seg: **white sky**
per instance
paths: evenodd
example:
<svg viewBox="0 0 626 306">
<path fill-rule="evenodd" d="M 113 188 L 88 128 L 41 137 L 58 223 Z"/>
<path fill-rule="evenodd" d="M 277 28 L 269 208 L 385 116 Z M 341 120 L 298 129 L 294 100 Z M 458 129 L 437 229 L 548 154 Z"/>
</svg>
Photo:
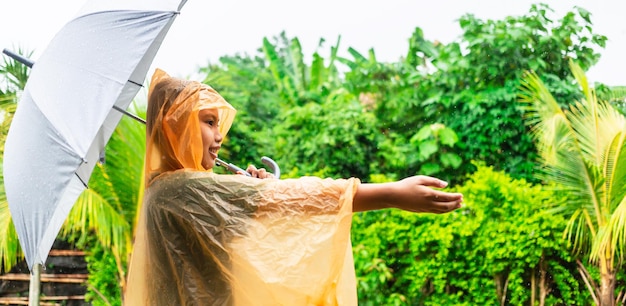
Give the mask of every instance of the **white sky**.
<svg viewBox="0 0 626 306">
<path fill-rule="evenodd" d="M 500 19 L 506 16 L 525 14 L 536 1 L 520 0 L 441 0 L 437 1 L 409 0 L 321 0 L 313 1 L 267 0 L 263 1 L 241 0 L 220 1 L 188 0 L 169 32 L 149 72 L 148 78 L 156 67 L 162 68 L 173 75 L 193 78 L 198 68 L 210 62 L 215 63 L 220 56 L 241 53 L 255 54 L 255 50 L 261 46 L 263 37 L 278 36 L 283 29 L 289 37 L 298 37 L 305 51 L 305 59 L 308 61 L 320 38 L 326 38 L 326 43 L 321 50 L 324 57 L 341 34 L 340 55 L 347 56 L 347 47 L 353 47 L 364 55 L 373 47 L 379 61 L 395 61 L 407 51 L 409 39 L 415 27 L 421 27 L 427 39 L 449 43 L 462 34 L 457 19 L 466 13 L 472 13 L 483 19 Z M 14 49 L 21 47 L 35 52 L 32 59 L 36 60 L 55 33 L 81 9 L 86 0 L 45 1 L 41 0 L 2 0 L 0 7 L 0 48 Z M 623 17 L 626 7 L 626 2 L 622 0 L 596 0 L 592 1 L 552 0 L 547 2 L 556 11 L 555 18 L 560 17 L 575 6 L 579 6 L 591 12 L 594 32 L 609 37 L 607 47 L 601 51 L 602 57 L 599 63 L 588 72 L 588 77 L 593 81 L 600 81 L 609 85 L 626 85 L 626 24 Z"/>
</svg>

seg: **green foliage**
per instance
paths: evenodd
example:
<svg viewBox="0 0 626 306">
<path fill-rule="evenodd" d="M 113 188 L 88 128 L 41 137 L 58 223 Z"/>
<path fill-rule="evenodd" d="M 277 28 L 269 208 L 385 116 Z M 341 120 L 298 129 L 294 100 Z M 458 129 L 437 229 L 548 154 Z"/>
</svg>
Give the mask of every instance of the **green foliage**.
<svg viewBox="0 0 626 306">
<path fill-rule="evenodd" d="M 236 160 L 249 161 L 272 152 L 288 177 L 310 174 L 324 176 L 356 176 L 374 181 L 387 181 L 419 173 L 428 173 L 456 183 L 476 168 L 469 160 L 476 159 L 519 178 L 537 183 L 534 173 L 537 156 L 531 136 L 523 123 L 524 111 L 516 104 L 519 82 L 525 70 L 532 69 L 543 73 L 549 88 L 564 101 L 581 96 L 571 80 L 560 78 L 567 74 L 567 61 L 571 58 L 580 59 L 588 69 L 599 57 L 594 48 L 603 47 L 606 38 L 592 32 L 589 13 L 577 8 L 555 23 L 546 5 L 535 5 L 526 15 L 485 22 L 467 14 L 459 22 L 465 34 L 457 41 L 446 45 L 425 40 L 419 27 L 410 39 L 406 60 L 393 63 L 380 63 L 371 49 L 366 55 L 348 47 L 351 59 L 335 57 L 338 44 L 331 49 L 332 57 L 324 64 L 317 52 L 308 66 L 303 58 L 299 41 L 282 36 L 273 42 L 264 39 L 262 55 L 253 59 L 237 58 L 212 67 L 208 76 L 218 82 L 210 82 L 240 110 L 241 126 L 234 125 L 229 140 L 229 154 Z M 494 304 L 503 301 L 514 304 L 527 303 L 530 298 L 528 283 L 535 279 L 535 288 L 539 287 L 541 271 L 549 271 L 547 304 L 584 304 L 589 298 L 577 277 L 576 265 L 569 256 L 560 235 L 565 223 L 542 213 L 540 204 L 558 198 L 513 180 L 515 187 L 497 187 L 509 179 L 490 180 L 491 195 L 486 189 L 480 201 L 500 208 L 500 201 L 515 203 L 493 211 L 478 205 L 449 216 L 417 216 L 394 211 L 372 212 L 355 217 L 354 237 L 358 271 L 365 271 L 358 284 L 363 304 Z M 330 72 L 337 61 L 348 68 L 339 83 L 334 74 L 314 74 L 313 66 L 326 67 Z M 405 223 L 410 223 L 412 235 L 394 227 Z M 239 69 L 245 70 L 244 78 L 227 76 Z M 328 82 L 313 81 L 312 75 L 328 76 Z M 434 127 L 445 127 L 443 135 L 434 132 Z M 536 198 L 524 199 L 525 193 L 538 194 Z M 406 271 L 420 272 L 410 277 Z M 265 112 L 248 111 L 257 107 Z M 534 209 L 515 211 L 528 206 Z M 422 257 L 409 256 L 413 251 Z"/>
<path fill-rule="evenodd" d="M 617 86 L 611 87 L 601 84 L 596 84 L 599 85 L 595 87 L 599 100 L 607 101 L 609 103 L 624 115 L 626 116 L 626 86 Z"/>
<path fill-rule="evenodd" d="M 431 124 L 433 125 L 423 127 L 410 139 L 410 143 L 418 147 L 418 155 L 409 161 L 409 165 L 411 162 L 421 164 L 419 172 L 424 175 L 432 175 L 440 172 L 440 167 L 447 167 L 458 168 L 461 163 L 461 159 L 456 153 L 450 152 L 446 152 L 446 148 L 452 148 L 458 141 L 458 136 L 454 131 L 441 124 Z M 439 154 L 439 158 L 434 161 L 429 161 L 429 158 L 437 153 Z"/>
<path fill-rule="evenodd" d="M 284 34 L 263 41 L 257 56 L 223 56 L 218 63 L 200 70 L 207 74 L 204 82 L 217 89 L 239 112 L 219 156 L 242 167 L 251 162 L 258 165 L 260 156 L 270 156 L 278 162 L 286 178 L 307 175 L 338 177 L 359 176 L 363 181 L 386 182 L 417 174 L 430 174 L 463 186 L 457 189 L 465 194 L 466 207 L 449 215 L 422 215 L 389 210 L 354 215 L 353 237 L 361 305 L 454 305 L 529 304 L 533 289 L 538 300 L 542 283 L 547 288 L 546 305 L 584 305 L 591 300 L 579 277 L 578 267 L 560 234 L 567 227 L 562 217 L 545 211 L 551 204 L 560 204 L 560 196 L 530 182 L 539 182 L 534 172 L 537 155 L 529 129 L 523 124 L 528 112 L 516 103 L 521 78 L 526 70 L 536 71 L 563 108 L 584 97 L 569 77 L 568 60 L 575 59 L 585 71 L 598 60 L 597 47 L 604 47 L 606 37 L 593 33 L 590 13 L 578 7 L 555 22 L 547 5 L 533 5 L 527 14 L 495 20 L 481 20 L 469 14 L 458 20 L 464 35 L 449 45 L 426 40 L 420 27 L 410 36 L 406 59 L 389 63 L 379 62 L 373 49 L 363 54 L 348 47 L 349 58 L 338 57 L 340 38 L 324 59 L 317 50 L 307 61 L 298 38 L 289 38 Z M 143 190 L 141 181 L 145 140 L 143 126 L 125 117 L 107 146 L 105 163 L 96 167 L 84 204 L 97 205 L 104 214 L 93 218 L 103 228 L 93 228 L 80 239 L 89 248 L 90 290 L 88 296 L 93 304 L 119 304 L 127 257 L 125 252 Z M 25 83 L 27 70 L 9 61 L 0 71 L 4 75 L 0 103 L 8 115 L 13 113 L 17 96 Z M 4 197 L 0 191 L 0 227 L 6 234 L 0 244 L 3 257 L 20 255 Z M 610 102 L 624 110 L 623 96 L 619 88 L 603 88 L 599 85 L 598 94 L 612 97 Z M 104 248 L 94 241 L 93 233 L 113 233 L 114 248 Z M 600 270 L 588 267 L 591 279 L 599 279 Z M 617 273 L 618 287 L 623 289 L 624 273 Z M 476 165 L 469 160 L 479 160 L 490 167 Z M 3 131 L 8 130 L 9 117 L 3 121 Z M 321 39 L 317 49 L 323 48 L 325 41 Z M 614 218 L 613 225 L 625 219 Z"/>
<path fill-rule="evenodd" d="M 376 62 L 352 51 L 355 58 L 350 64 L 351 70 L 346 73 L 348 88 L 356 94 L 364 93 L 376 97 L 374 107 L 381 132 L 389 137 L 394 145 L 408 142 L 408 131 L 439 122 L 454 130 L 459 135 L 459 142 L 454 151 L 463 161 L 478 159 L 510 173 L 515 176 L 533 180 L 534 162 L 537 156 L 532 141 L 523 123 L 523 114 L 515 102 L 517 95 L 519 81 L 525 69 L 533 69 L 551 77 L 550 87 L 558 90 L 561 97 L 572 97 L 578 93 L 569 81 L 561 81 L 561 76 L 567 75 L 567 62 L 569 58 L 581 59 L 587 69 L 600 58 L 593 48 L 605 46 L 606 37 L 592 33 L 589 13 L 580 8 L 568 13 L 558 22 L 552 21 L 548 5 L 533 5 L 528 14 L 516 17 L 507 17 L 502 20 L 480 20 L 471 15 L 463 16 L 459 22 L 464 33 L 459 40 L 446 45 L 425 40 L 421 29 L 417 28 L 409 41 L 409 52 L 404 62 L 387 64 Z M 473 166 L 466 162 L 459 168 L 446 169 L 436 174 L 452 181 L 473 170 Z M 403 175 L 408 175 L 420 170 L 416 167 L 409 167 Z M 384 169 L 395 172 L 402 170 L 395 168 Z M 406 151 L 399 149 L 398 154 Z"/>
<path fill-rule="evenodd" d="M 388 173 L 400 178 L 420 173 L 434 175 L 455 183 L 474 168 L 469 160 L 476 159 L 520 177 L 532 180 L 537 156 L 532 140 L 523 122 L 523 112 L 515 102 L 520 79 L 525 69 L 534 69 L 546 73 L 549 85 L 561 97 L 574 97 L 579 94 L 569 80 L 561 80 L 568 58 L 579 58 L 588 69 L 600 56 L 592 48 L 604 46 L 606 37 L 592 33 L 589 13 L 579 8 L 566 14 L 557 22 L 553 22 L 548 5 L 534 5 L 526 15 L 498 20 L 480 20 L 471 15 L 464 16 L 458 21 L 464 33 L 459 40 L 448 44 L 427 41 L 418 27 L 409 40 L 409 48 L 406 60 L 393 63 L 379 63 L 373 49 L 364 55 L 352 48 L 348 48 L 351 59 L 338 57 L 339 42 L 330 48 L 330 56 L 324 60 L 316 50 L 308 65 L 303 55 L 299 39 L 289 38 L 283 33 L 272 40 L 264 39 L 260 54 L 254 58 L 223 57 L 218 65 L 208 66 L 206 81 L 216 88 L 239 110 L 238 121 L 233 127 L 223 156 L 239 164 L 258 162 L 259 156 L 271 156 L 288 170 L 298 168 L 294 174 L 321 173 L 330 176 L 361 175 L 366 178 L 369 173 Z M 365 140 L 358 135 L 352 136 L 311 125 L 338 122 L 352 116 L 321 110 L 332 105 L 352 113 L 356 101 L 370 115 L 353 115 L 370 121 L 364 131 L 371 133 Z M 441 143 L 439 138 L 423 139 L 416 137 L 418 131 L 441 123 L 459 139 L 452 145 Z M 322 152 L 323 162 L 311 158 L 313 147 L 317 152 L 341 149 L 332 144 L 350 145 L 357 140 L 356 156 L 339 152 Z M 340 88 L 348 90 L 353 96 L 329 103 L 338 96 L 346 96 Z M 335 66 L 340 62 L 349 69 L 341 76 Z M 288 139 L 299 132 L 304 134 L 300 139 Z M 342 168 L 328 167 L 329 162 Z M 361 129 L 359 119 L 353 119 Z M 311 116 L 325 116 L 329 118 L 315 118 Z"/>
<path fill-rule="evenodd" d="M 318 52 L 314 52 L 312 62 L 310 66 L 306 65 L 300 42 L 297 38 L 288 39 L 284 31 L 280 36 L 275 38 L 275 44 L 272 44 L 266 37 L 263 41 L 263 51 L 267 60 L 277 89 L 280 94 L 282 106 L 292 106 L 301 105 L 310 101 L 319 101 L 319 97 L 328 93 L 326 88 L 330 86 L 337 85 L 338 77 L 338 73 L 334 63 L 338 47 L 339 41 L 337 42 L 337 46 L 332 48 L 328 66 L 325 66 L 324 59 L 320 56 Z M 322 45 L 325 40 L 320 40 L 318 47 Z"/>
<path fill-rule="evenodd" d="M 548 300 L 553 304 L 584 304 L 588 297 L 581 282 L 576 279 L 578 273 L 567 249 L 566 241 L 560 238 L 566 221 L 558 216 L 544 212 L 544 208 L 557 198 L 549 190 L 511 177 L 490 167 L 478 166 L 478 170 L 468 178 L 464 185 L 456 190 L 464 194 L 466 206 L 458 211 L 444 215 L 423 215 L 391 210 L 362 213 L 355 215 L 353 222 L 353 240 L 359 288 L 360 305 L 476 305 L 499 304 L 501 300 L 513 305 L 529 304 L 532 290 L 539 295 L 540 275 L 542 270 L 549 275 L 544 285 L 551 291 Z"/>
<path fill-rule="evenodd" d="M 280 123 L 275 127 L 276 135 L 275 147 L 286 170 L 293 168 L 298 168 L 297 175 L 310 175 L 324 169 L 323 176 L 338 177 L 369 177 L 369 165 L 367 161 L 372 159 L 372 148 L 376 134 L 372 124 L 375 120 L 372 114 L 365 112 L 362 107 L 353 95 L 344 90 L 333 91 L 322 103 L 308 103 L 303 106 L 293 108 L 285 112 Z"/>
<path fill-rule="evenodd" d="M 121 292 L 118 281 L 110 276 L 118 274 L 116 261 L 114 256 L 97 243 L 93 243 L 93 245 L 90 249 L 90 253 L 85 258 L 90 272 L 88 279 L 88 291 L 85 295 L 85 300 L 94 306 L 118 306 L 122 305 L 121 300 Z"/>
<path fill-rule="evenodd" d="M 229 143 L 220 150 L 220 156 L 230 162 L 242 165 L 249 163 L 258 163 L 259 157 L 264 155 L 275 158 L 273 147 L 274 136 L 272 130 L 273 125 L 280 110 L 280 94 L 275 90 L 274 79 L 265 67 L 264 58 L 245 58 L 238 56 L 229 57 L 225 56 L 220 59 L 221 65 L 212 65 L 200 70 L 207 73 L 207 77 L 204 82 L 211 85 L 228 101 L 238 110 L 237 117 L 235 122 L 227 136 L 226 143 Z"/>
<path fill-rule="evenodd" d="M 108 143 L 105 149 L 104 163 L 107 173 L 108 179 L 119 200 L 119 204 L 118 211 L 124 216 L 126 220 L 134 220 L 136 211 L 136 204 L 141 200 L 140 197 L 143 187 L 143 166 L 145 150 L 145 125 L 134 120 L 129 117 L 124 116 L 121 120 Z M 145 110 L 133 102 L 129 110 L 141 117 L 145 117 Z"/>
<path fill-rule="evenodd" d="M 101 177 L 96 170 L 90 181 L 90 187 L 103 196 L 116 199 L 116 208 L 114 216 L 110 216 L 98 223 L 97 230 L 112 228 L 119 232 L 120 238 L 113 245 L 92 243 L 90 249 L 91 254 L 88 258 L 90 276 L 89 281 L 88 294 L 93 297 L 93 304 L 97 305 L 99 300 L 112 305 L 121 305 L 121 292 L 125 283 L 127 263 L 132 247 L 132 236 L 137 210 L 143 191 L 143 164 L 145 149 L 145 125 L 127 117 L 123 117 L 113 134 L 106 147 L 104 164 L 97 167 L 101 173 Z M 131 110 L 140 117 L 145 117 L 145 111 L 136 104 L 131 104 Z M 102 271 L 109 271 L 108 276 L 102 275 Z M 120 222 L 116 223 L 119 216 Z"/>
<path fill-rule="evenodd" d="M 8 271 L 24 257 L 23 253 L 21 249 L 16 231 L 14 226 L 12 220 L 5 192 L 4 184 L 0 184 L 0 230 L 3 234 L 0 238 L 0 243 L 1 267 L 0 272 L 4 273 Z M 3 165 L 0 165 L 0 180 L 4 180 L 3 171 Z"/>
<path fill-rule="evenodd" d="M 430 80 L 437 80 L 431 85 L 441 88 L 441 101 L 443 108 L 437 107 L 440 116 L 444 119 L 443 123 L 459 133 L 462 145 L 459 153 L 465 161 L 472 158 L 482 160 L 517 177 L 532 179 L 536 155 L 532 141 L 522 121 L 523 114 L 515 103 L 519 81 L 525 70 L 533 70 L 544 75 L 553 75 L 554 86 L 560 88 L 564 97 L 573 97 L 574 88 L 565 81 L 557 81 L 569 76 L 568 60 L 573 57 L 583 62 L 585 70 L 596 62 L 600 56 L 593 48 L 604 47 L 606 37 L 592 33 L 589 13 L 581 9 L 568 13 L 557 22 L 552 21 L 549 15 L 551 11 L 547 5 L 533 5 L 528 14 L 517 17 L 507 17 L 502 20 L 480 20 L 471 15 L 462 16 L 459 23 L 464 32 L 461 43 L 440 47 L 439 57 L 433 59 L 433 63 L 438 69 Z M 434 104 L 426 107 L 432 109 Z"/>
<path fill-rule="evenodd" d="M 10 97 L 13 99 L 13 103 L 18 102 L 14 94 L 21 91 L 25 86 L 29 73 L 30 68 L 19 62 L 3 54 L 3 61 L 0 65 L 0 73 L 3 77 L 0 86 L 0 100 L 3 103 L 7 102 L 6 97 Z M 33 52 L 18 47 L 17 50 L 12 51 L 27 58 L 32 56 Z"/>
<path fill-rule="evenodd" d="M 569 219 L 564 235 L 573 243 L 574 251 L 590 257 L 591 263 L 597 266 L 601 273 L 600 283 L 595 289 L 600 305 L 611 305 L 615 299 L 615 293 L 613 289 L 615 273 L 622 270 L 626 248 L 626 118 L 606 101 L 598 100 L 594 88 L 590 87 L 582 68 L 572 61 L 571 66 L 572 73 L 580 86 L 583 98 L 571 104 L 569 108 L 563 109 L 535 72 L 527 74 L 523 84 L 523 93 L 520 98 L 527 110 L 527 124 L 532 127 L 543 166 L 541 176 L 545 181 L 554 183 L 569 199 L 559 207 L 561 213 Z"/>
</svg>

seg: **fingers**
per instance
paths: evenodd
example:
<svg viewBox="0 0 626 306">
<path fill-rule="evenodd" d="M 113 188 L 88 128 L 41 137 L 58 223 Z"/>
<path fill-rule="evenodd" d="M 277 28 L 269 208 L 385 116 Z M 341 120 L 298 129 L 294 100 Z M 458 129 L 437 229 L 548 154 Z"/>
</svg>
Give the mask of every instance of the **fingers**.
<svg viewBox="0 0 626 306">
<path fill-rule="evenodd" d="M 451 193 L 433 190 L 432 194 L 428 197 L 432 202 L 430 209 L 432 213 L 447 213 L 462 207 L 463 198 L 462 194 L 458 193 Z"/>
<path fill-rule="evenodd" d="M 442 202 L 433 202 L 433 204 L 430 208 L 429 212 L 437 214 L 441 214 L 450 212 L 456 209 L 462 208 L 461 207 L 461 200 L 456 200 L 458 201 Z"/>
<path fill-rule="evenodd" d="M 257 177 L 255 175 L 256 172 L 257 174 L 258 170 L 254 165 L 249 165 L 246 170 L 246 172 L 250 173 L 253 177 Z"/>
<path fill-rule="evenodd" d="M 263 168 L 259 169 L 258 169 L 253 165 L 249 165 L 247 169 L 246 170 L 252 177 L 257 178 L 265 179 L 268 178 L 272 178 L 275 176 L 271 173 L 267 172 L 267 170 Z"/>
<path fill-rule="evenodd" d="M 415 177 L 417 181 L 418 184 L 431 187 L 441 188 L 445 188 L 448 184 L 447 182 L 437 178 L 428 176 L 421 175 Z"/>
<path fill-rule="evenodd" d="M 437 202 L 444 202 L 461 201 L 463 197 L 461 193 L 455 193 L 445 192 L 437 190 L 432 190 L 431 194 L 427 197 L 431 200 Z"/>
</svg>

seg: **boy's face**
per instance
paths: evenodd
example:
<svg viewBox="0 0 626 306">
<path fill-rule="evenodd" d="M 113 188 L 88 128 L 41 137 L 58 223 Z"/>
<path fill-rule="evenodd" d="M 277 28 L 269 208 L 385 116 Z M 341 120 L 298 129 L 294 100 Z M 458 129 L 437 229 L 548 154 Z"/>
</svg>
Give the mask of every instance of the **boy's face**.
<svg viewBox="0 0 626 306">
<path fill-rule="evenodd" d="M 214 167 L 223 138 L 219 131 L 218 126 L 219 114 L 217 109 L 213 108 L 201 109 L 198 114 L 201 131 L 203 147 L 203 151 L 202 166 L 208 170 Z"/>
</svg>

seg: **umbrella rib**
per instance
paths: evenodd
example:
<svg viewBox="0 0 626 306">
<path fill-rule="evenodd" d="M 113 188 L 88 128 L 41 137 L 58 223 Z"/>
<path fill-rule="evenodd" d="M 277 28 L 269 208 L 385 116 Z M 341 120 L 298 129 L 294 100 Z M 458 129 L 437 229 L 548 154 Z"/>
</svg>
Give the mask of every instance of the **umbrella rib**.
<svg viewBox="0 0 626 306">
<path fill-rule="evenodd" d="M 88 188 L 88 186 L 82 178 L 75 172 L 74 173 L 78 178 L 84 186 L 86 188 Z"/>
<path fill-rule="evenodd" d="M 121 108 L 116 105 L 113 105 L 113 109 L 114 109 L 130 117 L 135 120 L 144 124 L 146 124 L 146 121 L 143 119 Z"/>
<path fill-rule="evenodd" d="M 14 59 L 30 68 L 34 67 L 34 62 L 31 60 L 7 49 L 3 49 L 3 53 L 13 58 Z M 140 122 L 144 124 L 146 123 L 145 120 L 114 105 L 113 108 L 118 111 L 119 111 L 135 120 Z M 128 80 L 128 82 L 136 85 L 140 87 L 143 87 L 143 85 L 138 83 L 131 80 Z"/>
</svg>

